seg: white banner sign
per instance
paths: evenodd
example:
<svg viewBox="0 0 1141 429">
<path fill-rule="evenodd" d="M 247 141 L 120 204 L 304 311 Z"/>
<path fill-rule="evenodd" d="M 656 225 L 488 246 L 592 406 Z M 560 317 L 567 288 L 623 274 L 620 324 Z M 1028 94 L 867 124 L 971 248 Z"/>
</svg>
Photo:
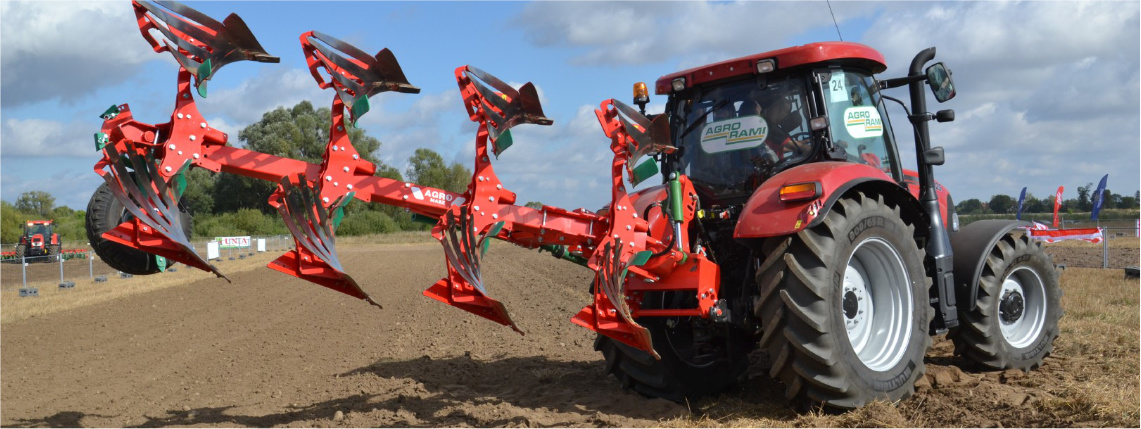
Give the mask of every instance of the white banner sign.
<svg viewBox="0 0 1141 429">
<path fill-rule="evenodd" d="M 207 260 L 212 260 L 220 258 L 219 244 L 218 242 L 207 242 Z"/>
<path fill-rule="evenodd" d="M 219 242 L 222 249 L 230 248 L 248 248 L 251 244 L 251 236 L 240 236 L 238 237 L 215 237 L 215 241 Z"/>
</svg>

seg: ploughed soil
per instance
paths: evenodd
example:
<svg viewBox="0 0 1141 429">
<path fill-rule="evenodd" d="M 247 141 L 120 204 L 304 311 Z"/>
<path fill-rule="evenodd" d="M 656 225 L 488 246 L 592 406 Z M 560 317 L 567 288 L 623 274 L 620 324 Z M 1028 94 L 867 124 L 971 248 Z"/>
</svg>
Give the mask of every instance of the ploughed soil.
<svg viewBox="0 0 1141 429">
<path fill-rule="evenodd" d="M 323 426 L 375 427 L 502 426 L 636 426 L 1138 426 L 1138 287 L 1136 280 L 1120 280 L 1120 269 L 1102 281 L 1071 267 L 1063 276 L 1068 302 L 1112 288 L 1116 290 L 1104 303 L 1078 303 L 1067 313 L 1054 354 L 1036 372 L 981 371 L 954 354 L 951 342 L 939 336 L 928 356 L 928 375 L 920 381 L 917 395 L 895 406 L 878 404 L 844 415 L 796 414 L 785 405 L 782 386 L 768 377 L 760 351 L 741 385 L 718 397 L 679 404 L 623 391 L 616 379 L 605 374 L 601 355 L 592 349 L 594 334 L 568 321 L 588 300 L 589 269 L 497 242 L 485 258 L 484 275 L 491 295 L 504 303 L 526 335 L 422 296 L 421 292 L 445 274 L 439 244 L 342 245 L 341 258 L 346 269 L 384 309 L 265 268 L 230 274 L 233 285 L 219 279 L 204 279 L 80 307 L 8 322 L 0 326 L 0 425 L 9 427 L 126 426 Z M 16 305 L 12 288 L 4 290 L 2 305 Z"/>
</svg>

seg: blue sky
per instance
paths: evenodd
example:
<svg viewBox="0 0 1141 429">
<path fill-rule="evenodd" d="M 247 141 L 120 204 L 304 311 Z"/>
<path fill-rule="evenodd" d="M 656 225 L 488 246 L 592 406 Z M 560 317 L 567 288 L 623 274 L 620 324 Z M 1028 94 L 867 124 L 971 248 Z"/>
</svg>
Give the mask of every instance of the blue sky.
<svg viewBox="0 0 1141 429">
<path fill-rule="evenodd" d="M 592 110 L 606 99 L 631 100 L 631 84 L 709 62 L 837 37 L 826 3 L 819 2 L 189 2 L 185 3 L 219 20 L 234 11 L 242 17 L 269 53 L 281 57 L 281 64 L 237 63 L 222 68 L 209 84 L 209 96 L 198 105 L 212 126 L 234 135 L 269 110 L 308 99 L 318 106 L 330 105 L 333 92 L 319 90 L 306 69 L 297 36 L 314 29 L 349 42 L 370 53 L 388 47 L 396 55 L 411 83 L 422 88 L 421 95 L 385 93 L 371 99 L 372 110 L 358 124 L 382 142 L 379 158 L 403 170 L 408 157 L 419 147 L 432 148 L 448 159 L 471 166 L 475 126 L 463 112 L 453 74 L 455 67 L 472 64 L 512 84 L 535 83 L 552 127 L 524 126 L 515 130 L 515 145 L 495 162 L 497 173 L 522 202 L 536 200 L 563 207 L 595 209 L 607 201 L 610 151 Z M 936 45 L 938 57 L 954 70 L 959 97 L 939 107 L 956 109 L 956 122 L 932 125 L 933 143 L 947 148 L 947 162 L 935 175 L 959 201 L 1002 193 L 1015 196 L 1024 185 L 1037 197 L 1048 197 L 1060 185 L 1066 185 L 1066 199 L 1076 196 L 1076 188 L 1110 173 L 1109 189 L 1132 196 L 1141 181 L 1140 9 L 1137 2 L 836 2 L 832 3 L 844 40 L 868 44 L 884 53 L 890 68 L 882 77 L 899 77 L 917 51 Z M 0 6 L 0 198 L 12 202 L 22 191 L 41 190 L 53 193 L 59 204 L 82 210 L 101 179 L 90 169 L 98 157 L 91 140 L 102 121 L 96 116 L 112 104 L 129 103 L 137 119 L 154 124 L 169 120 L 177 66 L 168 54 L 153 54 L 138 32 L 129 2 L 4 2 Z M 906 165 L 915 165 L 908 127 L 899 110 L 893 112 Z M 652 95 L 650 111 L 661 110 L 666 97 Z M 891 93 L 905 99 L 904 88 Z"/>
</svg>

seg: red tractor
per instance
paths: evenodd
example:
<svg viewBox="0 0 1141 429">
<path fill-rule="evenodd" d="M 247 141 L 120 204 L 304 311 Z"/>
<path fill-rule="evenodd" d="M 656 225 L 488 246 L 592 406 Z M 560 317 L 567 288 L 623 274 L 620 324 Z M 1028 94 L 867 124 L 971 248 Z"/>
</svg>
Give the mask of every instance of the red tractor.
<svg viewBox="0 0 1141 429">
<path fill-rule="evenodd" d="M 373 55 L 318 31 L 302 34 L 299 42 L 319 87 L 334 90 L 330 136 L 322 163 L 314 164 L 229 146 L 228 135 L 209 126 L 194 104 L 195 95 L 206 96 L 206 82 L 222 65 L 241 60 L 275 62 L 236 14 L 220 22 L 178 3 L 133 2 L 142 33 L 157 52 L 170 52 L 180 64 L 175 109 L 167 123 L 149 125 L 134 120 L 127 105 L 111 106 L 95 145 L 104 155 L 94 169 L 106 181 L 89 204 L 88 234 L 98 255 L 145 268 L 154 254 L 224 276 L 192 249 L 180 200 L 183 171 L 191 166 L 278 182 L 269 201 L 281 214 L 297 245 L 268 267 L 378 305 L 340 265 L 334 241 L 344 204 L 353 199 L 398 206 L 436 220 L 432 234 L 443 244 L 447 274 L 423 293 L 429 297 L 520 331 L 504 304 L 493 298 L 481 275 L 483 255 L 493 237 L 590 267 L 597 275 L 588 287 L 593 298 L 570 321 L 599 333 L 595 346 L 621 384 L 646 395 L 679 400 L 719 393 L 737 381 L 747 366 L 746 354 L 758 348 L 768 353 L 771 375 L 784 383 L 786 396 L 794 405 L 849 409 L 877 400 L 897 401 L 913 394 L 933 334 L 947 333 L 965 359 L 993 369 L 1034 369 L 1052 350 L 1061 313 L 1058 279 L 1052 260 L 1009 221 L 976 222 L 960 229 L 949 192 L 934 180 L 933 167 L 944 163 L 944 149 L 929 145 L 928 122 L 954 120 L 953 111 L 927 112 L 926 86 L 940 103 L 956 95 L 949 71 L 928 48 L 913 58 L 907 77 L 876 79 L 887 63 L 877 51 L 855 43 L 817 43 L 743 57 L 664 76 L 655 83 L 656 93 L 668 96 L 664 114 L 649 116 L 617 100 L 604 100 L 595 112 L 612 151 L 610 204 L 599 210 L 522 206 L 496 175 L 491 163 L 514 143 L 510 128 L 526 124 L 548 125 L 533 84 L 515 88 L 471 65 L 457 68 L 454 75 L 470 120 L 478 124 L 473 179 L 461 194 L 375 176 L 376 166 L 361 158 L 345 130 L 370 109 L 368 98 L 384 92 L 417 93 L 388 49 Z M 904 86 L 910 91 L 907 117 L 916 138 L 917 170 L 904 170 L 886 107 L 888 89 Z M 634 192 L 627 189 L 660 174 L 662 184 Z M 645 84 L 635 85 L 635 105 L 649 103 Z"/>
<path fill-rule="evenodd" d="M 59 235 L 53 232 L 54 220 L 30 220 L 25 223 L 23 233 L 15 249 L 15 259 L 20 260 L 25 258 L 36 260 L 49 261 L 60 255 L 62 246 Z"/>
</svg>

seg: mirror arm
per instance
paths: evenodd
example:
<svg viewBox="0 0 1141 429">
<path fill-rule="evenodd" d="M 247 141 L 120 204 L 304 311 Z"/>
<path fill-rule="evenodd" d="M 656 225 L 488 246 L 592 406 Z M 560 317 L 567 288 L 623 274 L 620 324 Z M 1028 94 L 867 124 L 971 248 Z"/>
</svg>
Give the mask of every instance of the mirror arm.
<svg viewBox="0 0 1141 429">
<path fill-rule="evenodd" d="M 918 82 L 926 80 L 926 75 L 917 75 L 915 76 L 909 76 L 882 80 L 878 81 L 880 90 L 894 88 L 903 86 L 914 82 Z"/>
</svg>

